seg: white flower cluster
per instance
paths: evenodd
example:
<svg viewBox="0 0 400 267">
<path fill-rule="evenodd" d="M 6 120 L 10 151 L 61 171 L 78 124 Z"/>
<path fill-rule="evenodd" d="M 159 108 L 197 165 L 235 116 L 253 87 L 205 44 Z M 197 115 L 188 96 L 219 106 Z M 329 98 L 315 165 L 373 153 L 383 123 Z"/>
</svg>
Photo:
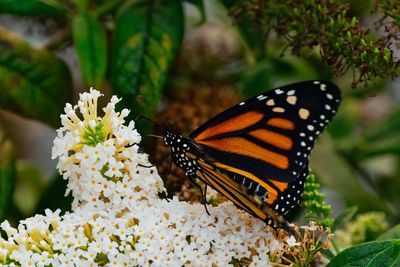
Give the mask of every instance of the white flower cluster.
<svg viewBox="0 0 400 267">
<path fill-rule="evenodd" d="M 158 192 L 165 190 L 161 180 L 154 167 L 145 167 L 150 165 L 145 154 L 138 153 L 139 136 L 132 121 L 127 127 L 123 123 L 128 113 L 125 109 L 119 113 L 115 111 L 115 105 L 119 100 L 112 96 L 110 103 L 103 109 L 104 113 L 103 117 L 97 116 L 97 100 L 101 95 L 98 91 L 91 89 L 89 93 L 83 93 L 77 106 L 67 105 L 65 109 L 66 114 L 61 116 L 62 125 L 54 142 L 53 157 L 59 159 L 58 168 L 68 182 L 67 192 L 71 192 L 74 198 L 72 212 L 60 216 L 60 211 L 51 212 L 47 210 L 45 215 L 38 215 L 20 222 L 17 228 L 12 228 L 6 220 L 0 226 L 7 236 L 0 239 L 0 264 L 7 266 L 176 266 L 232 266 L 236 265 L 263 266 L 270 266 L 271 255 L 278 256 L 285 246 L 276 240 L 262 222 L 235 208 L 232 203 L 226 202 L 216 207 L 207 207 L 212 215 L 207 215 L 202 205 L 181 202 L 176 198 L 167 200 L 158 198 Z M 78 107 L 82 118 L 76 114 Z"/>
<path fill-rule="evenodd" d="M 162 190 L 162 181 L 158 175 L 154 175 L 155 167 L 140 167 L 150 165 L 147 159 L 147 154 L 138 154 L 138 147 L 141 137 L 134 128 L 134 121 L 130 122 L 128 126 L 123 125 L 124 119 L 130 111 L 124 109 L 120 113 L 115 111 L 115 106 L 119 100 L 115 95 L 104 109 L 104 117 L 97 117 L 97 100 L 101 95 L 98 91 L 91 89 L 89 93 L 81 93 L 77 107 L 67 104 L 64 110 L 66 114 L 61 116 L 62 127 L 57 130 L 58 135 L 55 139 L 52 154 L 53 158 L 60 158 L 57 167 L 63 175 L 64 179 L 68 179 L 67 195 L 71 191 L 74 198 L 73 209 L 83 204 L 89 204 L 93 207 L 102 209 L 108 205 L 119 205 L 126 206 L 138 200 L 145 200 L 156 197 L 158 191 Z M 77 108 L 83 116 L 81 120 L 76 113 Z"/>
</svg>

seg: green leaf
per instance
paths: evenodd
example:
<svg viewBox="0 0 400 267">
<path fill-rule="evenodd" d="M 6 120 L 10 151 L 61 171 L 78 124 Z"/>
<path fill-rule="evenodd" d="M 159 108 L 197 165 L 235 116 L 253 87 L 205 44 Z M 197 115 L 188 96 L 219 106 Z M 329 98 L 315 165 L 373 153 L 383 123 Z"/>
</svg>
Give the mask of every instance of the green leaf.
<svg viewBox="0 0 400 267">
<path fill-rule="evenodd" d="M 47 51 L 33 48 L 30 44 L 26 42 L 11 32 L 0 28 L 0 107 L 7 110 L 15 112 L 23 116 L 36 119 L 55 127 L 60 125 L 60 115 L 63 111 L 66 102 L 71 102 L 72 88 L 70 73 L 68 68 L 64 62 Z"/>
<path fill-rule="evenodd" d="M 379 235 L 378 240 L 383 240 L 396 239 L 400 239 L 400 224 L 397 224 L 397 225 L 387 231 L 380 236 Z"/>
<path fill-rule="evenodd" d="M 356 213 L 358 209 L 356 206 L 352 206 L 354 207 L 350 207 L 341 212 L 335 219 L 331 228 L 332 233 L 333 232 L 337 229 L 341 227 L 352 218 L 353 218 Z"/>
<path fill-rule="evenodd" d="M 367 267 L 380 266 L 400 266 L 400 240 L 398 239 L 396 240 L 378 241 L 374 241 L 365 243 L 348 248 L 343 251 L 336 256 L 326 267 L 344 267 L 363 266 Z"/>
<path fill-rule="evenodd" d="M 61 16 L 67 14 L 67 9 L 61 4 L 56 0 L 0 0 L 0 14 L 12 14 L 24 16 L 43 16 L 47 15 L 52 16 Z"/>
<path fill-rule="evenodd" d="M 1 144 L 0 149 L 0 221 L 4 220 L 4 216 L 10 204 L 14 190 L 15 179 L 16 173 L 16 168 L 15 163 L 16 157 L 11 142 L 8 141 Z"/>
<path fill-rule="evenodd" d="M 113 42 L 113 57 L 111 74 L 114 93 L 123 97 L 123 105 L 133 111 L 130 118 L 139 115 L 154 116 L 160 98 L 161 92 L 166 80 L 169 69 L 181 44 L 183 32 L 183 13 L 180 1 L 175 0 L 171 1 L 163 1 L 148 0 L 136 2 L 129 6 L 118 15 L 116 21 L 116 27 Z M 150 126 L 147 121 L 142 120 L 138 127 L 142 130 L 149 130 Z"/>
<path fill-rule="evenodd" d="M 101 86 L 105 76 L 107 64 L 106 39 L 105 32 L 102 26 L 92 14 L 84 13 L 80 13 L 73 18 L 72 26 L 73 30 L 73 39 L 79 62 L 80 67 L 84 81 L 87 86 Z"/>
</svg>

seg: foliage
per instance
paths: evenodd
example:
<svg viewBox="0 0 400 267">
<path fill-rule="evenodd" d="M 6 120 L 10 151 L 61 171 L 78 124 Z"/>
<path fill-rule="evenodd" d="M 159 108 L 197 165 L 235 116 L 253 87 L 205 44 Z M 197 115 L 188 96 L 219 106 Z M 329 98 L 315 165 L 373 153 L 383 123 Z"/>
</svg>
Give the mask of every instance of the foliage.
<svg viewBox="0 0 400 267">
<path fill-rule="evenodd" d="M 329 266 L 366 265 L 396 265 L 399 250 L 400 188 L 400 115 L 395 77 L 399 74 L 398 48 L 400 28 L 400 3 L 393 0 L 376 0 L 360 5 L 360 1 L 327 0 L 321 1 L 308 0 L 304 1 L 221 0 L 208 6 L 201 0 L 44 0 L 26 0 L 22 1 L 0 0 L 0 14 L 13 16 L 14 20 L 51 21 L 56 25 L 47 42 L 39 47 L 13 31 L 2 27 L 0 31 L 0 109 L 38 121 L 54 128 L 59 127 L 59 119 L 66 102 L 72 102 L 80 89 L 76 85 L 95 86 L 106 95 L 116 94 L 123 99 L 118 107 L 132 110 L 127 120 L 143 114 L 151 118 L 164 106 L 171 109 L 162 112 L 175 121 L 184 118 L 181 128 L 187 131 L 219 111 L 231 99 L 253 96 L 266 90 L 289 82 L 310 79 L 333 79 L 343 91 L 343 100 L 339 112 L 326 133 L 318 141 L 311 158 L 311 166 L 316 177 L 310 175 L 305 191 L 303 206 L 306 210 L 305 221 L 313 220 L 325 226 L 321 233 L 329 230 L 337 236 L 318 243 L 320 251 L 327 259 L 333 259 Z M 62 197 L 66 185 L 61 175 L 53 174 L 48 182 L 37 168 L 25 163 L 20 155 L 23 148 L 6 113 L 0 112 L 0 219 L 6 218 L 15 222 L 36 212 L 42 212 L 47 208 L 69 210 L 72 200 Z M 78 64 L 75 69 L 58 56 L 61 50 L 73 47 Z M 222 34 L 216 36 L 204 34 L 190 43 L 190 33 L 208 27 L 219 28 Z M 105 138 L 98 130 L 102 125 L 85 133 L 89 144 L 99 142 Z M 145 134 L 152 132 L 152 123 L 142 119 L 136 127 Z M 194 25 L 186 23 L 190 14 L 185 12 L 187 5 L 198 12 Z M 338 198 L 341 205 L 333 203 L 320 192 L 320 188 Z M 353 237 L 347 244 L 339 243 L 342 234 Z M 215 22 L 214 13 L 226 15 Z M 211 93 L 202 98 L 205 86 Z M 23 131 L 22 135 L 34 135 L 29 131 Z M 305 261 L 311 264 L 317 257 Z M 293 261 L 300 267 L 302 261 Z M 299 218 L 300 211 L 292 217 Z M 178 196 L 185 198 L 185 191 Z M 332 211 L 325 202 L 331 203 Z"/>
<path fill-rule="evenodd" d="M 332 73 L 337 76 L 341 76 L 350 69 L 354 76 L 352 86 L 354 87 L 363 82 L 366 84 L 372 78 L 394 76 L 398 76 L 398 59 L 393 58 L 393 52 L 387 44 L 397 37 L 390 31 L 398 29 L 394 27 L 386 28 L 387 34 L 380 38 L 376 38 L 361 27 L 359 19 L 351 14 L 351 6 L 348 1 L 332 0 L 317 2 L 313 0 L 305 1 L 286 1 L 284 5 L 279 1 L 271 1 L 253 0 L 251 1 L 240 1 L 232 5 L 230 1 L 223 1 L 231 8 L 230 12 L 238 21 L 243 31 L 249 21 L 254 21 L 258 35 L 263 38 L 261 43 L 267 43 L 270 32 L 274 31 L 285 40 L 287 48 L 291 46 L 292 54 L 299 55 L 306 50 L 308 54 L 312 49 L 317 48 L 323 61 L 330 66 Z M 397 14 L 392 9 L 395 1 L 382 1 L 377 7 L 376 11 L 383 10 L 386 15 L 396 19 Z"/>
<path fill-rule="evenodd" d="M 344 266 L 396 266 L 400 264 L 399 260 L 400 242 L 397 238 L 397 240 L 375 241 L 365 243 L 349 248 L 345 250 L 332 260 L 328 265 L 328 267 Z"/>
<path fill-rule="evenodd" d="M 370 213 L 361 214 L 356 217 L 353 221 L 348 221 L 341 230 L 336 231 L 336 239 L 338 244 L 342 247 L 346 247 L 368 241 L 372 241 L 376 239 L 384 232 L 388 229 L 388 223 L 385 217 L 385 214 L 380 212 L 368 212 Z"/>
<path fill-rule="evenodd" d="M 2 108 L 15 112 L 24 116 L 40 120 L 53 126 L 59 126 L 59 115 L 62 110 L 63 103 L 71 100 L 71 81 L 69 71 L 64 62 L 57 58 L 48 51 L 37 49 L 33 47 L 15 34 L 4 29 L 0 29 L 0 45 L 1 49 L 0 62 L 1 91 L 0 102 Z"/>
<path fill-rule="evenodd" d="M 161 92 L 167 76 L 168 70 L 178 50 L 182 39 L 183 29 L 183 20 L 182 7 L 180 2 L 175 0 L 157 3 L 157 1 L 150 1 L 150 4 L 145 1 L 136 3 L 122 10 L 117 16 L 115 34 L 113 38 L 113 55 L 111 67 L 111 78 L 112 86 L 118 95 L 123 96 L 124 106 L 130 107 L 134 106 L 136 115 L 146 115 L 151 117 L 155 114 L 157 106 L 160 100 Z"/>
<path fill-rule="evenodd" d="M 303 218 L 304 221 L 315 221 L 322 225 L 327 227 L 331 227 L 334 219 L 330 218 L 331 212 L 331 206 L 325 203 L 325 196 L 319 192 L 320 184 L 317 182 L 314 174 L 310 174 L 307 178 L 304 188 L 304 192 L 302 198 L 302 206 L 306 209 L 306 213 Z"/>
<path fill-rule="evenodd" d="M 73 85 L 71 73 L 77 71 L 68 68 L 66 63 L 57 56 L 58 52 L 68 46 L 72 42 L 77 57 L 79 72 L 86 87 L 95 86 L 106 93 L 110 84 L 116 94 L 124 97 L 123 107 L 131 108 L 130 120 L 139 115 L 153 116 L 160 99 L 161 92 L 171 65 L 181 43 L 184 24 L 181 1 L 152 0 L 131 2 L 118 0 L 106 1 L 61 1 L 56 0 L 44 1 L 31 0 L 19 1 L 0 0 L 0 14 L 10 14 L 23 17 L 32 17 L 40 21 L 44 19 L 51 20 L 59 27 L 42 47 L 37 48 L 10 30 L 0 28 L 0 72 L 1 82 L 0 107 L 24 117 L 31 118 L 53 127 L 59 127 L 59 117 L 63 110 L 65 103 L 71 102 L 76 89 Z M 58 175 L 53 175 L 54 182 L 48 185 L 41 200 L 30 201 L 30 203 L 38 203 L 37 210 L 44 211 L 47 200 L 51 198 L 51 205 L 58 203 L 53 207 L 62 207 L 67 210 L 71 200 L 56 192 L 63 192 L 65 184 Z M 9 181 L 0 188 L 9 192 L 2 194 L 1 207 L 6 206 L 10 203 L 15 179 L 9 170 L 15 168 L 16 162 L 9 160 L 10 166 L 2 165 L 1 172 L 2 181 Z M 20 202 L 14 209 L 16 220 L 25 213 L 24 202 Z M 140 129 L 148 133 L 151 129 L 149 121 L 141 121 Z M 101 138 L 94 133 L 86 133 L 96 138 Z M 0 207 L 0 216 L 5 216 Z M 4 164 L 6 159 L 12 159 L 5 155 Z"/>
<path fill-rule="evenodd" d="M 16 159 L 15 152 L 10 141 L 5 142 L 1 143 L 0 152 L 0 218 L 4 217 L 7 211 L 9 203 L 10 203 L 13 191 L 14 182 L 16 170 L 15 169 L 15 161 Z"/>
</svg>

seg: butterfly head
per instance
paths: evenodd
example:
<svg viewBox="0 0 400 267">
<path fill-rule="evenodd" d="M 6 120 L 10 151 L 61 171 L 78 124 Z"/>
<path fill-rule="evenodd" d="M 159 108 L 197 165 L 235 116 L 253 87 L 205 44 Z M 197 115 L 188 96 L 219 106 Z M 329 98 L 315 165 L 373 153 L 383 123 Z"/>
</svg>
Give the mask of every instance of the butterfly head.
<svg viewBox="0 0 400 267">
<path fill-rule="evenodd" d="M 165 145 L 169 146 L 171 150 L 172 159 L 177 166 L 185 170 L 187 176 L 191 175 L 195 175 L 197 163 L 194 159 L 189 158 L 188 154 L 192 149 L 192 152 L 195 148 L 191 140 L 173 132 L 167 131 L 166 136 L 165 134 L 164 141 Z"/>
<path fill-rule="evenodd" d="M 180 135 L 172 132 L 171 131 L 167 131 L 164 137 L 164 141 L 165 145 L 169 146 L 170 147 L 174 147 L 181 146 L 180 144 L 184 138 Z"/>
</svg>

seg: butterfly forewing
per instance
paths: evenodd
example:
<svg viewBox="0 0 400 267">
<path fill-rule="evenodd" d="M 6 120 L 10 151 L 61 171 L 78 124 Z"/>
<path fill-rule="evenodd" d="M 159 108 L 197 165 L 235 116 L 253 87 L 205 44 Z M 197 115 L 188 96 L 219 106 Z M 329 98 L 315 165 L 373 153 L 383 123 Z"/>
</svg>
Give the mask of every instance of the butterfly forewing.
<svg viewBox="0 0 400 267">
<path fill-rule="evenodd" d="M 220 162 L 222 166 L 229 166 L 231 171 L 241 174 L 251 174 L 261 180 L 273 180 L 285 182 L 293 182 L 307 165 L 310 152 L 318 135 L 322 132 L 327 123 L 332 119 L 337 110 L 341 98 L 339 89 L 331 83 L 319 81 L 310 81 L 293 84 L 272 90 L 243 102 L 219 114 L 195 130 L 189 137 L 210 157 Z"/>
</svg>

